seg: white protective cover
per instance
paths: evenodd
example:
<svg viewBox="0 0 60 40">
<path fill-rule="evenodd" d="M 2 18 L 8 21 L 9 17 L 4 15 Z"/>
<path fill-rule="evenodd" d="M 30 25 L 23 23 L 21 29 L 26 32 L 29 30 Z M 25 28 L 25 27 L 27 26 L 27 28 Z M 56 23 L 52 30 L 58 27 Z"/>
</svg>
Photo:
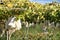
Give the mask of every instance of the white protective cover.
<svg viewBox="0 0 60 40">
<path fill-rule="evenodd" d="M 16 28 L 18 30 L 22 29 L 21 28 L 21 20 L 19 18 L 16 22 L 15 19 L 17 17 L 13 17 L 9 23 L 8 22 L 8 26 L 11 26 L 11 28 Z"/>
<path fill-rule="evenodd" d="M 19 30 L 22 28 L 21 25 L 21 20 L 19 18 L 16 22 L 15 20 L 16 29 Z"/>
</svg>

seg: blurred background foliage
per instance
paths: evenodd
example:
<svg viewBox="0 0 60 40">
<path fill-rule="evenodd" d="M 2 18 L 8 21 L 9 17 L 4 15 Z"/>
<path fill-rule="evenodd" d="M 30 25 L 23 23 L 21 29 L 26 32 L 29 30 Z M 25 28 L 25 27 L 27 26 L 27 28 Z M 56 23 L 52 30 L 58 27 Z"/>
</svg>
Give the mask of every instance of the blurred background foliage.
<svg viewBox="0 0 60 40">
<path fill-rule="evenodd" d="M 48 3 L 48 4 L 42 5 L 42 4 L 34 3 L 34 2 L 33 3 L 28 0 L 3 0 L 3 2 L 2 3 L 0 3 L 0 28 L 2 28 L 2 31 L 4 29 L 4 26 L 3 26 L 3 28 L 2 28 L 2 25 L 4 25 L 7 19 L 8 20 L 8 18 L 12 16 L 19 15 L 15 17 L 20 18 L 22 21 L 26 21 L 28 22 L 31 23 L 31 22 L 40 23 L 43 21 L 44 22 L 45 20 L 49 20 L 50 22 L 54 22 L 56 24 L 56 23 L 60 23 L 60 3 L 57 2 Z M 56 28 L 55 30 L 53 30 L 54 28 L 47 28 L 48 29 L 48 34 L 44 34 L 42 29 L 41 29 L 41 25 L 37 24 L 36 27 L 34 28 L 33 27 L 29 28 L 29 30 L 28 30 L 28 38 L 29 40 L 59 40 L 60 39 L 60 32 L 59 29 Z M 25 39 L 26 33 L 25 32 L 26 31 L 26 28 L 24 27 L 20 31 L 16 31 L 17 32 L 12 35 L 11 40 L 27 40 Z M 6 37 L 0 38 L 1 40 L 4 40 Z M 21 37 L 22 39 L 20 39 Z M 19 37 L 18 36 L 19 36 Z M 17 38 L 18 37 L 18 38 Z M 4 39 L 3 39 L 4 38 Z"/>
</svg>

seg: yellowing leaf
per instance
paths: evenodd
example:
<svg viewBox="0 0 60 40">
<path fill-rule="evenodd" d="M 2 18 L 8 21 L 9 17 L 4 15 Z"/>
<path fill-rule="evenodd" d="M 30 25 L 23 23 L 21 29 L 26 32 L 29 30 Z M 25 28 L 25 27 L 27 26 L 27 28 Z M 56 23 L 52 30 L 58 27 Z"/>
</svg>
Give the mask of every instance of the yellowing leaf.
<svg viewBox="0 0 60 40">
<path fill-rule="evenodd" d="M 11 8 L 14 6 L 12 5 L 14 4 L 10 3 L 6 5 Z"/>
</svg>

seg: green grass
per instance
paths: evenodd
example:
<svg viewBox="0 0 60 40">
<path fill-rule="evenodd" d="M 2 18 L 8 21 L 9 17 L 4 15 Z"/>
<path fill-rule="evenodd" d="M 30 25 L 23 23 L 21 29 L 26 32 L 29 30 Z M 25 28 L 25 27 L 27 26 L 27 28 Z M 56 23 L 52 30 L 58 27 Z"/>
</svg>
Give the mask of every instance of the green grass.
<svg viewBox="0 0 60 40">
<path fill-rule="evenodd" d="M 28 28 L 24 27 L 21 27 L 23 28 L 19 31 L 16 31 L 16 32 L 12 34 L 11 40 L 60 40 L 60 31 L 57 27 L 56 29 L 49 27 L 47 28 L 48 34 L 44 34 L 44 33 L 41 26 L 38 24 L 36 26 Z M 2 37 L 1 39 L 0 37 L 0 40 L 6 40 L 6 37 Z M 54 30 L 53 31 L 53 29 L 54 29 Z"/>
</svg>

